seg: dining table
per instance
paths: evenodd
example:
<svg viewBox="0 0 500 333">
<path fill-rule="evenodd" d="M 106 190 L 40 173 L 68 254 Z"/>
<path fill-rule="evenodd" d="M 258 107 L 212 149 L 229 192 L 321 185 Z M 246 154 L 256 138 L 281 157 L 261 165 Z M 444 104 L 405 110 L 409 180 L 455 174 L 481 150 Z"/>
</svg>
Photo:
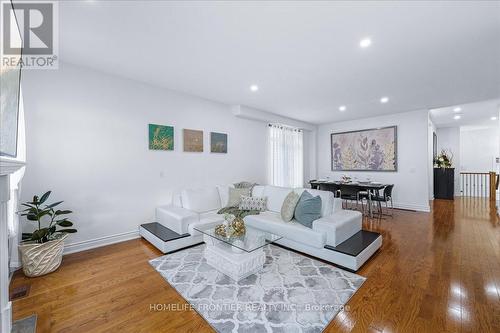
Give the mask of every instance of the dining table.
<svg viewBox="0 0 500 333">
<path fill-rule="evenodd" d="M 350 187 L 355 188 L 361 191 L 366 191 L 368 194 L 367 198 L 368 202 L 368 208 L 370 217 L 373 217 L 372 206 L 372 202 L 371 198 L 373 194 L 378 195 L 379 191 L 385 188 L 388 184 L 378 182 L 366 181 L 350 181 L 346 182 L 344 181 L 322 180 L 312 180 L 308 182 L 310 183 L 312 189 L 315 189 L 333 192 L 335 197 L 339 197 L 339 190 L 343 187 Z"/>
</svg>

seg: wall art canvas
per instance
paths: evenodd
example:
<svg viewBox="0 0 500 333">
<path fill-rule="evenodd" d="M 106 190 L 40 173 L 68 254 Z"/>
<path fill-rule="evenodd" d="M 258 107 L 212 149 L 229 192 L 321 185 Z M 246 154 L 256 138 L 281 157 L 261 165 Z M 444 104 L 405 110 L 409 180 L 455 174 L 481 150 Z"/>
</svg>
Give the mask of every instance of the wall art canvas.
<svg viewBox="0 0 500 333">
<path fill-rule="evenodd" d="M 203 152 L 203 131 L 199 130 L 195 130 L 185 129 L 183 130 L 184 152 Z"/>
<path fill-rule="evenodd" d="M 6 62 L 0 66 L 0 84 L 1 88 L 0 101 L 0 155 L 13 157 L 17 157 L 18 114 L 19 116 L 20 88 L 21 64 L 21 46 L 22 44 L 21 35 L 17 26 L 11 26 L 10 36 L 11 38 L 11 45 L 18 45 L 19 52 L 15 54 L 10 54 L 5 58 Z M 2 6 L 5 6 L 2 1 Z"/>
<path fill-rule="evenodd" d="M 332 171 L 397 171 L 397 126 L 338 133 L 331 133 L 331 163 Z"/>
<path fill-rule="evenodd" d="M 228 138 L 227 134 L 223 133 L 221 133 L 211 132 L 211 152 L 214 153 L 227 153 L 227 142 Z"/>
<path fill-rule="evenodd" d="M 149 124 L 149 150 L 174 150 L 174 127 L 170 126 L 161 125 L 153 124 Z"/>
</svg>

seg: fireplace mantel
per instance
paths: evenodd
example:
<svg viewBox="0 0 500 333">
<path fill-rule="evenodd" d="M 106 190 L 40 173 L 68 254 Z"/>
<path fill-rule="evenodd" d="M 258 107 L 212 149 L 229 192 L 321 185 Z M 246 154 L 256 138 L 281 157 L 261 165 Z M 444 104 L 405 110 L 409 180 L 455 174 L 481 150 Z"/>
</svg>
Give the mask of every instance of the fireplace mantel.
<svg viewBox="0 0 500 333">
<path fill-rule="evenodd" d="M 9 300 L 9 271 L 10 273 L 9 262 L 8 233 L 7 220 L 7 203 L 10 198 L 10 175 L 25 166 L 25 162 L 9 158 L 0 157 L 0 332 L 10 332 L 12 324 L 12 308 L 11 303 Z"/>
</svg>

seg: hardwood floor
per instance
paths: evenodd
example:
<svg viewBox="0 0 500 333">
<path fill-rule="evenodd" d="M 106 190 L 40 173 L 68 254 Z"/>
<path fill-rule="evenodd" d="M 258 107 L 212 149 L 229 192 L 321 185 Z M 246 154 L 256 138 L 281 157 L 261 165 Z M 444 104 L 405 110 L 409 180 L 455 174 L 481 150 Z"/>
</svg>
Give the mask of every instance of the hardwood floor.
<svg viewBox="0 0 500 333">
<path fill-rule="evenodd" d="M 368 279 L 347 304 L 348 308 L 337 315 L 325 332 L 500 332 L 500 224 L 494 205 L 483 199 L 457 198 L 454 202 L 435 200 L 431 213 L 395 211 L 395 218 L 364 220 L 364 228 L 383 233 L 383 247 L 358 273 Z M 211 332 L 209 325 L 195 311 L 153 311 L 150 307 L 155 304 L 177 304 L 181 309 L 186 303 L 148 263 L 149 259 L 162 255 L 146 241 L 139 239 L 65 256 L 58 272 L 37 278 L 27 278 L 17 271 L 11 283 L 11 289 L 26 284 L 32 285 L 29 296 L 13 302 L 14 319 L 22 318 L 34 313 L 38 314 L 38 332 Z"/>
</svg>

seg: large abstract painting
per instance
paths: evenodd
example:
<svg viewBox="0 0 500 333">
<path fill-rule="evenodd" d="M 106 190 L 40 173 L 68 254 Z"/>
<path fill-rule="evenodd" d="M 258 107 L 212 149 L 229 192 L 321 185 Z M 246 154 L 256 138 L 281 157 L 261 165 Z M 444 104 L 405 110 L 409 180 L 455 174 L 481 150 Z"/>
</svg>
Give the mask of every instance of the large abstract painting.
<svg viewBox="0 0 500 333">
<path fill-rule="evenodd" d="M 149 124 L 149 150 L 174 150 L 174 127 L 154 124 Z"/>
<path fill-rule="evenodd" d="M 1 88 L 0 101 L 0 155 L 15 157 L 17 156 L 17 138 L 20 91 L 21 59 L 21 50 L 19 53 L 10 55 L 13 57 L 4 58 L 8 60 L 0 66 L 0 84 Z M 17 27 L 11 27 L 11 43 L 18 46 L 19 50 L 22 43 L 20 34 Z"/>
<path fill-rule="evenodd" d="M 203 152 L 203 131 L 199 130 L 195 130 L 185 129 L 183 130 L 184 148 L 184 152 Z"/>
<path fill-rule="evenodd" d="M 331 161 L 332 171 L 397 171 L 397 126 L 338 133 L 331 133 Z"/>
</svg>

